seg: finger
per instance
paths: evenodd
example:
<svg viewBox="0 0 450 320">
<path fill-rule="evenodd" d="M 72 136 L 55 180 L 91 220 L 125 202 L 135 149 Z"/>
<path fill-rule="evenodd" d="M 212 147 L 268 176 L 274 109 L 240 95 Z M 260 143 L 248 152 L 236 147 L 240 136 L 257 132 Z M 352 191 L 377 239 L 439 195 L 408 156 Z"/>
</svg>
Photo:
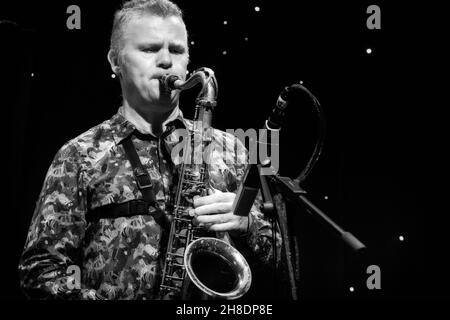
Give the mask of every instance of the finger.
<svg viewBox="0 0 450 320">
<path fill-rule="evenodd" d="M 224 193 L 220 191 L 219 191 L 210 195 L 202 197 L 194 198 L 194 199 L 193 203 L 195 208 L 210 204 L 224 202 L 230 202 L 234 201 L 235 195 L 234 193 L 230 193 L 228 192 Z"/>
<path fill-rule="evenodd" d="M 236 230 L 238 225 L 236 222 L 228 222 L 224 223 L 211 225 L 208 230 L 211 231 L 219 232 Z"/>
<path fill-rule="evenodd" d="M 194 209 L 194 213 L 196 216 L 203 215 L 218 214 L 231 212 L 232 207 L 232 203 L 230 202 L 217 202 L 219 203 L 208 204 L 198 207 Z"/>
<path fill-rule="evenodd" d="M 228 213 L 226 214 L 220 214 L 208 215 L 198 216 L 193 219 L 193 222 L 195 219 L 195 223 L 200 226 L 210 224 L 216 224 L 225 223 L 233 220 L 233 218 L 232 213 Z"/>
</svg>

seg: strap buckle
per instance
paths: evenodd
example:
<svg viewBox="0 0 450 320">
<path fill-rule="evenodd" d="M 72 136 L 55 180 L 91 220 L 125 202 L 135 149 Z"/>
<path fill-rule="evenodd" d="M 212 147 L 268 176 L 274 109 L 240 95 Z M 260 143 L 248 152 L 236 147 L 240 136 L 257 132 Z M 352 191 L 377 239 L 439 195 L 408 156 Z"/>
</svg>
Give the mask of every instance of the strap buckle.
<svg viewBox="0 0 450 320">
<path fill-rule="evenodd" d="M 143 170 L 139 167 L 137 167 L 133 169 L 133 173 L 135 177 L 137 184 L 140 189 L 148 188 L 152 187 L 151 179 L 150 178 L 148 174 L 149 173 L 143 172 Z"/>
</svg>

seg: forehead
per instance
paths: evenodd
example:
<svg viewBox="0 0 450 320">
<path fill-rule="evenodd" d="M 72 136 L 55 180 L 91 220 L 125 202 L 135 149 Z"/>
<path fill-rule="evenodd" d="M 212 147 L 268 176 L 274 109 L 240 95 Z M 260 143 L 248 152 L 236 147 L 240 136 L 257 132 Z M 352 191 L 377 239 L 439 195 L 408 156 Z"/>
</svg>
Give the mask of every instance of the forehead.
<svg viewBox="0 0 450 320">
<path fill-rule="evenodd" d="M 123 40 L 126 42 L 136 42 L 153 41 L 170 40 L 176 42 L 183 42 L 187 43 L 187 32 L 185 24 L 180 17 L 174 16 L 163 17 L 147 14 L 133 16 L 129 22 L 124 25 L 123 34 Z"/>
</svg>

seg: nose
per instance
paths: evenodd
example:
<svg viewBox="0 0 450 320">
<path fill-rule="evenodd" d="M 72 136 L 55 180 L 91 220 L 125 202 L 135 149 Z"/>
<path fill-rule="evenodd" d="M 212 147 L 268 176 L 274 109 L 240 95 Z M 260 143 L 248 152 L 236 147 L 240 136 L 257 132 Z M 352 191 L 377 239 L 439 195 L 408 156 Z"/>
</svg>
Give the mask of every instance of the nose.
<svg viewBox="0 0 450 320">
<path fill-rule="evenodd" d="M 172 67 L 172 58 L 170 52 L 167 50 L 163 49 L 158 53 L 157 66 L 164 69 L 168 69 Z"/>
</svg>

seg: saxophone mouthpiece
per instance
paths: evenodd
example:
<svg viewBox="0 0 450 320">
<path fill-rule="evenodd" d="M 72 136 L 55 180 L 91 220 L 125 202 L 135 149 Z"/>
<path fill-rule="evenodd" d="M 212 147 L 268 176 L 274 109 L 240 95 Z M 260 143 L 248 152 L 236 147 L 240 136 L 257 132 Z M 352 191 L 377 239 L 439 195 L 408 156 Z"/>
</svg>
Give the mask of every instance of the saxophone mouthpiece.
<svg viewBox="0 0 450 320">
<path fill-rule="evenodd" d="M 169 92 L 176 89 L 179 89 L 183 81 L 177 76 L 176 75 L 172 75 L 166 74 L 167 75 L 163 75 L 160 79 L 160 82 L 165 91 Z"/>
</svg>

